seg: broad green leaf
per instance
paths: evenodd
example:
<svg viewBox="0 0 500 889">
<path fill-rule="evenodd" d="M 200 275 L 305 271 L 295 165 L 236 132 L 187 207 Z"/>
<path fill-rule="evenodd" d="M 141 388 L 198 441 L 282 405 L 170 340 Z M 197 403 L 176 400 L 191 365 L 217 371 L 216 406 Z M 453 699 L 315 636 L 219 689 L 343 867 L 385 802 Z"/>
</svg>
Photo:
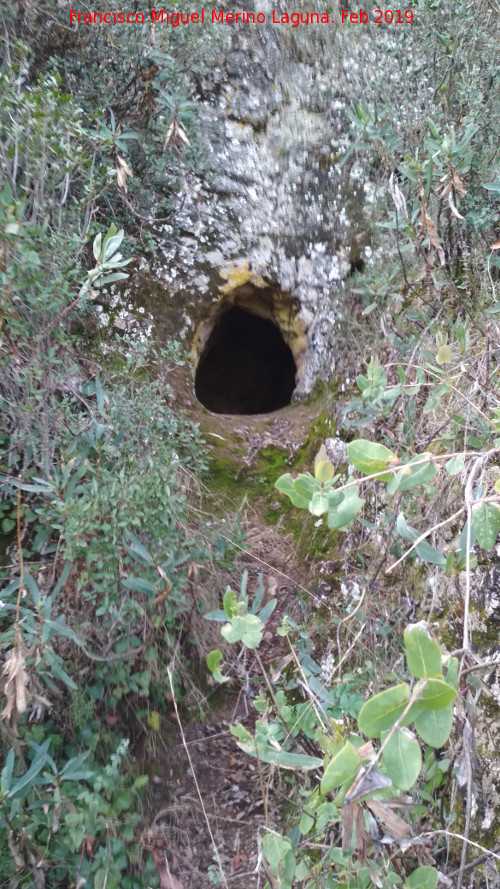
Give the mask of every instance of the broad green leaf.
<svg viewBox="0 0 500 889">
<path fill-rule="evenodd" d="M 459 474 L 462 470 L 464 466 L 465 462 L 465 458 L 463 454 L 461 454 L 451 459 L 446 462 L 445 467 L 446 472 L 451 476 Z"/>
<path fill-rule="evenodd" d="M 370 475 L 380 472 L 388 468 L 388 465 L 398 463 L 398 459 L 395 454 L 382 444 L 372 442 L 368 440 L 361 439 L 354 441 L 347 445 L 347 454 L 351 463 L 365 475 Z M 389 481 L 391 477 L 391 472 L 379 477 L 380 481 Z"/>
<path fill-rule="evenodd" d="M 308 507 L 310 513 L 315 516 L 320 516 L 328 511 L 329 502 L 327 493 L 316 491 L 313 495 Z"/>
<path fill-rule="evenodd" d="M 332 759 L 328 764 L 324 772 L 320 787 L 321 793 L 325 794 L 344 783 L 345 781 L 353 779 L 362 762 L 359 755 L 351 742 L 347 741 L 342 748 Z"/>
<path fill-rule="evenodd" d="M 363 705 L 358 718 L 358 726 L 360 731 L 369 737 L 379 737 L 381 732 L 391 727 L 404 711 L 410 698 L 410 691 L 407 683 L 401 683 L 373 696 Z"/>
<path fill-rule="evenodd" d="M 107 260 L 117 251 L 120 246 L 123 240 L 125 230 L 121 229 L 114 235 L 108 238 L 109 232 L 106 236 L 103 243 L 104 251 L 104 259 Z"/>
<path fill-rule="evenodd" d="M 274 486 L 276 489 L 287 496 L 293 501 L 292 499 L 294 495 L 294 483 L 292 477 L 290 473 L 286 473 L 278 478 Z"/>
<path fill-rule="evenodd" d="M 334 530 L 346 527 L 363 507 L 365 500 L 358 497 L 357 490 L 357 485 L 345 490 L 343 499 L 337 507 L 332 509 L 330 500 L 327 522 L 329 528 Z"/>
<path fill-rule="evenodd" d="M 264 854 L 268 863 L 274 871 L 281 865 L 288 853 L 293 850 L 291 840 L 278 834 L 272 833 L 263 836 L 262 843 Z"/>
<path fill-rule="evenodd" d="M 453 722 L 453 704 L 449 705 L 439 710 L 422 710 L 416 715 L 414 723 L 416 731 L 422 740 L 427 744 L 435 748 L 441 748 L 446 742 L 450 734 Z"/>
<path fill-rule="evenodd" d="M 431 638 L 425 623 L 421 622 L 407 627 L 404 632 L 404 642 L 408 668 L 411 674 L 417 678 L 440 677 L 442 673 L 442 659 L 439 644 Z"/>
<path fill-rule="evenodd" d="M 482 548 L 486 550 L 492 549 L 497 539 L 500 529 L 500 506 L 493 503 L 483 503 L 472 506 L 472 516 L 474 529 L 477 541 Z"/>
<path fill-rule="evenodd" d="M 300 474 L 294 481 L 294 494 L 295 500 L 292 499 L 292 503 L 297 506 L 303 508 L 308 507 L 314 493 L 319 489 L 319 484 L 313 476 L 309 474 Z"/>
<path fill-rule="evenodd" d="M 404 885 L 404 889 L 436 889 L 438 878 L 438 872 L 434 867 L 428 866 L 421 866 L 411 873 Z"/>
<path fill-rule="evenodd" d="M 109 867 L 99 868 L 95 874 L 94 878 L 93 889 L 118 889 L 118 882 L 116 876 L 110 872 Z"/>
<path fill-rule="evenodd" d="M 457 696 L 457 691 L 450 685 L 441 679 L 432 678 L 425 680 L 425 686 L 419 695 L 418 700 L 427 710 L 439 710 L 448 706 Z"/>
<path fill-rule="evenodd" d="M 417 779 L 421 768 L 421 755 L 420 746 L 414 735 L 407 728 L 397 728 L 391 736 L 382 734 L 382 741 L 389 737 L 383 751 L 383 761 L 389 777 L 394 786 L 402 790 L 407 790 L 411 788 Z"/>
<path fill-rule="evenodd" d="M 415 551 L 418 557 L 427 562 L 444 568 L 446 564 L 446 557 L 441 553 L 425 541 L 423 541 L 415 547 Z"/>
<path fill-rule="evenodd" d="M 416 456 L 402 467 L 394 476 L 391 480 L 388 486 L 388 493 L 391 494 L 397 490 L 402 491 L 407 491 L 419 485 L 426 484 L 434 478 L 438 471 L 437 467 L 432 463 L 430 454 L 421 454 Z M 412 466 L 416 463 L 418 465 Z"/>
<path fill-rule="evenodd" d="M 293 480 L 290 474 L 288 473 L 279 478 L 275 484 L 275 488 L 289 497 L 293 505 L 299 508 L 308 508 L 310 502 L 314 493 L 318 490 L 319 484 L 313 476 L 304 474 L 300 475 L 297 479 Z"/>
<path fill-rule="evenodd" d="M 319 482 L 323 483 L 328 481 L 333 478 L 334 474 L 334 468 L 330 461 L 322 461 L 318 463 L 315 469 L 315 477 Z"/>
<path fill-rule="evenodd" d="M 304 812 L 300 820 L 299 824 L 299 828 L 302 836 L 306 835 L 310 831 L 314 824 L 314 819 L 311 815 L 306 812 Z"/>
<path fill-rule="evenodd" d="M 255 615 L 248 614 L 241 616 L 233 616 L 231 622 L 221 628 L 221 633 L 228 642 L 233 643 L 240 641 L 248 648 L 254 649 L 261 643 L 263 632 L 263 622 Z"/>
<path fill-rule="evenodd" d="M 227 622 L 228 615 L 222 609 L 218 609 L 218 610 L 207 613 L 204 616 L 205 619 L 211 621 L 223 622 Z"/>
</svg>

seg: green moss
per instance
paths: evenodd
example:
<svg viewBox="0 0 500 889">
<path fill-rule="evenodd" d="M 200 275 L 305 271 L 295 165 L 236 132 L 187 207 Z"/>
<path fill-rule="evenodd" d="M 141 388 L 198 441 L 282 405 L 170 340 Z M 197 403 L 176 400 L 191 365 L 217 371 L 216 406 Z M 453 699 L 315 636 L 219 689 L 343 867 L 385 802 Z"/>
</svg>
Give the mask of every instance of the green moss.
<svg viewBox="0 0 500 889">
<path fill-rule="evenodd" d="M 300 449 L 294 462 L 294 468 L 298 471 L 312 471 L 315 457 L 320 447 L 324 442 L 326 438 L 333 438 L 336 433 L 336 422 L 332 414 L 331 410 L 325 410 L 313 421 L 306 439 Z"/>
</svg>

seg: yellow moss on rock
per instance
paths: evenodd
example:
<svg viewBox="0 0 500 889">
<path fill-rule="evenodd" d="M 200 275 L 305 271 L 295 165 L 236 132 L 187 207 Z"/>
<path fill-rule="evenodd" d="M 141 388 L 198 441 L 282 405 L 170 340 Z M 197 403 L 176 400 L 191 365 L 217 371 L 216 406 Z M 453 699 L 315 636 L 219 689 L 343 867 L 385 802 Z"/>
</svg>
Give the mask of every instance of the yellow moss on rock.
<svg viewBox="0 0 500 889">
<path fill-rule="evenodd" d="M 265 288 L 268 286 L 262 277 L 256 275 L 250 269 L 247 261 L 239 265 L 235 265 L 226 270 L 222 270 L 219 272 L 222 278 L 226 279 L 226 283 L 220 287 L 220 300 L 225 295 L 230 293 L 245 284 L 250 283 L 259 288 Z"/>
</svg>

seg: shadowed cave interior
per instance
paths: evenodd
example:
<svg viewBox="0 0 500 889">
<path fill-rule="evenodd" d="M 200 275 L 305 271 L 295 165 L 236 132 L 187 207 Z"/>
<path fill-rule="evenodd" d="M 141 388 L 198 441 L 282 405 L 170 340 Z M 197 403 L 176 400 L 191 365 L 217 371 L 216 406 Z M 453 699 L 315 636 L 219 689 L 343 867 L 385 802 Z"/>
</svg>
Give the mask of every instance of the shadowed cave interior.
<svg viewBox="0 0 500 889">
<path fill-rule="evenodd" d="M 296 366 L 291 350 L 284 340 L 278 327 L 271 321 L 234 305 L 218 319 L 209 337 L 198 363 L 195 380 L 195 392 L 198 400 L 213 413 L 242 414 L 259 414 L 276 410 L 289 404 L 295 387 Z"/>
</svg>

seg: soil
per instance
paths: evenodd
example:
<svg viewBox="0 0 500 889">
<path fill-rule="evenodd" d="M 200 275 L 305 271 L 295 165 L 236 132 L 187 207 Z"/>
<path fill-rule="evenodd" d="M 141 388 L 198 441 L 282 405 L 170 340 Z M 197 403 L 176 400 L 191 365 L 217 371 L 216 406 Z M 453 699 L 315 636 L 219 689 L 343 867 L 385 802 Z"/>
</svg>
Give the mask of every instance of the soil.
<svg viewBox="0 0 500 889">
<path fill-rule="evenodd" d="M 240 750 L 230 731 L 230 725 L 241 723 L 251 731 L 258 715 L 252 706 L 254 680 L 261 670 L 252 652 L 246 651 L 244 659 L 236 646 L 231 646 L 224 661 L 224 672 L 234 680 L 216 691 L 217 702 L 206 721 L 202 722 L 181 711 L 178 719 L 174 705 L 169 719 L 163 721 L 153 749 L 144 744 L 142 750 L 135 750 L 140 770 L 150 774 L 149 824 L 142 834 L 143 853 L 152 855 L 159 872 L 161 889 L 210 889 L 214 886 L 248 889 L 263 887 L 267 879 L 259 846 L 266 823 L 273 829 L 278 829 L 275 801 L 280 779 L 276 769 L 264 765 L 259 777 L 259 763 Z M 286 640 L 274 633 L 285 613 L 300 621 L 300 609 L 297 586 L 305 592 L 304 566 L 299 572 L 290 543 L 276 530 L 258 524 L 254 513 L 254 524 L 245 537 L 248 550 L 239 557 L 235 580 L 245 568 L 249 571 L 248 589 L 250 597 L 260 572 L 265 586 L 264 603 L 275 596 L 278 602 L 258 651 L 267 671 L 287 655 Z"/>
</svg>

